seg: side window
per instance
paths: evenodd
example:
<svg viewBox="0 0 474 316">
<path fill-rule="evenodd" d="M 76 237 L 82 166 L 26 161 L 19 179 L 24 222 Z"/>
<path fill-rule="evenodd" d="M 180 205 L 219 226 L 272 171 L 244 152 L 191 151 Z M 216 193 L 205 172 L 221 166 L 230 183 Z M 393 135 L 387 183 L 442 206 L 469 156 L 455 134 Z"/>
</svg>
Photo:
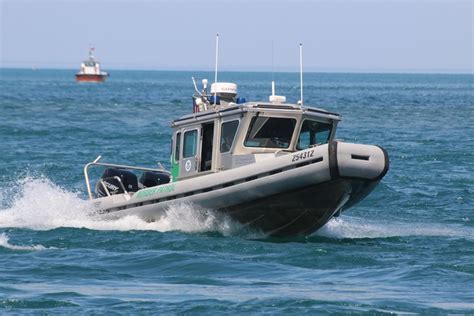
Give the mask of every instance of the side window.
<svg viewBox="0 0 474 316">
<path fill-rule="evenodd" d="M 197 141 L 197 130 L 192 130 L 184 133 L 183 150 L 183 158 L 188 158 L 193 157 L 196 155 Z"/>
<path fill-rule="evenodd" d="M 244 145 L 248 147 L 284 148 L 288 148 L 290 144 L 294 129 L 296 124 L 296 120 L 292 118 L 266 117 L 258 116 L 252 118 Z"/>
<path fill-rule="evenodd" d="M 327 143 L 329 139 L 330 133 L 331 135 L 332 124 L 328 123 L 324 123 L 310 120 L 304 120 L 301 129 L 297 145 L 297 150 L 307 149 L 313 146 Z"/>
<path fill-rule="evenodd" d="M 233 121 L 231 121 L 223 123 L 221 127 L 220 151 L 222 153 L 228 152 L 231 149 L 235 136 L 239 123 L 238 119 Z"/>
<path fill-rule="evenodd" d="M 297 146 L 298 151 L 299 150 L 308 148 L 312 145 L 311 138 L 311 134 L 310 130 L 304 130 L 304 132 L 302 128 L 298 141 Z"/>
<path fill-rule="evenodd" d="M 328 142 L 329 140 L 330 133 L 331 131 L 331 127 L 329 127 L 326 129 L 321 131 L 316 134 L 316 138 L 317 144 L 324 144 Z"/>
<path fill-rule="evenodd" d="M 181 136 L 181 132 L 178 132 L 176 135 L 175 144 L 174 157 L 174 161 L 177 162 L 179 161 L 180 157 L 180 148 Z"/>
</svg>

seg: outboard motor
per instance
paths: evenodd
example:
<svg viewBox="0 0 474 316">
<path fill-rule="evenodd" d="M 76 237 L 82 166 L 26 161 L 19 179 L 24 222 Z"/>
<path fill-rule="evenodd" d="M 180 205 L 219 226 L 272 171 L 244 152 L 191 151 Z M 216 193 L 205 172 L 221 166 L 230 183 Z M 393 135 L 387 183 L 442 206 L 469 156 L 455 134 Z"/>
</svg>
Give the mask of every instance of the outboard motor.
<svg viewBox="0 0 474 316">
<path fill-rule="evenodd" d="M 112 195 L 124 193 L 123 186 L 127 192 L 134 192 L 138 191 L 138 181 L 136 175 L 130 171 L 122 169 L 108 168 L 104 172 L 96 186 L 96 193 L 98 197 L 103 197 L 108 196 L 107 192 L 104 188 L 104 184 L 111 196 Z"/>
<path fill-rule="evenodd" d="M 143 172 L 142 176 L 140 177 L 139 182 L 143 187 L 151 187 L 156 186 L 161 184 L 165 184 L 170 182 L 170 175 L 167 173 L 163 172 L 145 171 L 147 172 Z"/>
</svg>

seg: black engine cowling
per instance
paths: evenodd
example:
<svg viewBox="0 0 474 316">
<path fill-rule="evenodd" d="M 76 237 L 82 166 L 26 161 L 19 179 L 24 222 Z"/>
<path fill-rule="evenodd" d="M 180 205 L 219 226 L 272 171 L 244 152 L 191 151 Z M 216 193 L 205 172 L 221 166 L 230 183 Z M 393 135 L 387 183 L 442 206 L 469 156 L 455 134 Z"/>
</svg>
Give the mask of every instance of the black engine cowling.
<svg viewBox="0 0 474 316">
<path fill-rule="evenodd" d="M 129 192 L 134 192 L 138 191 L 138 183 L 137 176 L 132 172 L 127 170 L 114 168 L 109 168 L 105 170 L 96 186 L 96 193 L 98 197 L 103 197 L 108 195 L 104 188 L 104 184 L 111 196 L 112 195 L 124 193 L 124 191 L 120 183 L 121 182 L 124 188 Z M 117 179 L 119 177 L 120 181 Z"/>
<path fill-rule="evenodd" d="M 164 172 L 147 171 L 142 173 L 142 175 L 139 180 L 139 183 L 145 187 L 151 187 L 156 186 L 161 184 L 165 184 L 170 182 L 170 178 L 169 174 Z"/>
</svg>

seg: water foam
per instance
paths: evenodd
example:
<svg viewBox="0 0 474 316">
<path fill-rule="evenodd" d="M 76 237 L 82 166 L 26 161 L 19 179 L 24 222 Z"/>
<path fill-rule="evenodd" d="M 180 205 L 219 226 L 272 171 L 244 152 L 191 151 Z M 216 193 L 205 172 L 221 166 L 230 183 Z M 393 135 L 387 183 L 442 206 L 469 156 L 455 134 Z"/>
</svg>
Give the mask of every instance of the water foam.
<svg viewBox="0 0 474 316">
<path fill-rule="evenodd" d="M 45 230 L 65 226 L 68 222 L 74 227 L 82 227 L 80 224 L 85 218 L 88 211 L 90 211 L 88 203 L 80 198 L 75 194 L 62 189 L 52 183 L 48 179 L 42 178 L 35 179 L 28 177 L 17 181 L 16 188 L 17 193 L 11 197 L 11 207 L 0 210 L 0 227 L 7 227 L 28 228 L 36 230 Z"/>
<path fill-rule="evenodd" d="M 349 238 L 353 239 L 364 238 L 381 238 L 396 237 L 419 236 L 431 236 L 450 237 L 472 239 L 474 236 L 474 230 L 471 228 L 452 225 L 446 225 L 442 226 L 438 224 L 424 223 L 418 224 L 399 222 L 393 222 L 371 221 L 367 219 L 362 219 L 345 215 L 331 220 L 321 229 L 317 233 L 316 235 L 333 238 Z"/>
<path fill-rule="evenodd" d="M 112 220 L 103 220 L 91 215 L 92 209 L 89 201 L 80 198 L 78 194 L 65 190 L 43 177 L 35 178 L 28 177 L 18 181 L 16 188 L 17 193 L 12 196 L 12 190 L 0 192 L 3 198 L 0 208 L 0 228 L 26 228 L 36 230 L 48 230 L 62 227 L 79 228 L 86 228 L 94 230 L 116 230 L 120 231 L 137 230 L 147 230 L 163 232 L 174 231 L 181 231 L 189 233 L 217 232 L 225 236 L 237 235 L 249 238 L 263 238 L 263 234 L 249 229 L 221 214 L 211 210 L 201 209 L 194 205 L 186 204 L 175 205 L 169 208 L 164 216 L 155 222 L 148 222 L 137 216 L 129 216 Z M 375 221 L 343 215 L 330 221 L 315 234 L 331 238 L 380 238 L 410 236 L 440 236 L 472 239 L 474 235 L 474 229 L 449 225 L 442 226 L 425 223 L 418 224 L 398 222 L 389 222 Z M 11 196 L 10 206 L 5 206 L 8 196 Z M 5 243 L 5 235 L 1 241 Z"/>
<path fill-rule="evenodd" d="M 43 250 L 47 249 L 47 248 L 41 245 L 24 246 L 14 245 L 9 243 L 9 238 L 5 233 L 1 233 L 3 234 L 0 234 L 0 247 L 2 247 L 7 248 L 13 250 L 24 250 L 28 251 L 33 250 Z"/>
<path fill-rule="evenodd" d="M 171 206 L 160 220 L 153 222 L 147 222 L 137 216 L 128 216 L 113 220 L 102 220 L 92 215 L 93 211 L 89 201 L 81 199 L 78 194 L 63 189 L 45 178 L 26 178 L 18 181 L 17 188 L 18 193 L 11 198 L 11 205 L 0 210 L 0 228 L 26 228 L 36 230 L 48 230 L 61 227 L 80 228 L 86 228 L 96 230 L 117 230 L 121 231 L 134 230 L 153 230 L 162 232 L 173 231 L 180 231 L 193 233 L 210 232 L 218 232 L 224 235 L 247 234 L 252 238 L 254 233 L 227 217 L 215 212 L 187 204 L 182 204 Z"/>
</svg>

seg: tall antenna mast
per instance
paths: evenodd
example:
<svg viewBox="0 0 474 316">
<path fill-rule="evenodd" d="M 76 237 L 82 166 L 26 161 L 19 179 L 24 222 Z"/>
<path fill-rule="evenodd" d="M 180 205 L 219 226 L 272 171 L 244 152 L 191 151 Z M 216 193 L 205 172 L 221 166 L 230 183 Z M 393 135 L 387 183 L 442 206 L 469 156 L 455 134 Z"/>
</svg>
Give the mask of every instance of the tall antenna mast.
<svg viewBox="0 0 474 316">
<path fill-rule="evenodd" d="M 272 96 L 276 95 L 275 94 L 275 89 L 274 72 L 274 42 L 272 39 Z"/>
<path fill-rule="evenodd" d="M 217 32 L 216 37 L 216 46 L 215 63 L 215 78 L 214 83 L 217 83 L 218 64 L 218 57 L 219 39 L 219 35 Z M 214 106 L 216 105 L 217 95 L 217 88 L 214 93 Z"/>
<path fill-rule="evenodd" d="M 300 45 L 300 104 L 302 107 L 304 103 L 303 98 L 303 50 L 301 42 Z"/>
<path fill-rule="evenodd" d="M 274 71 L 275 73 L 274 66 L 274 42 L 272 39 L 272 81 L 274 81 Z"/>
</svg>

